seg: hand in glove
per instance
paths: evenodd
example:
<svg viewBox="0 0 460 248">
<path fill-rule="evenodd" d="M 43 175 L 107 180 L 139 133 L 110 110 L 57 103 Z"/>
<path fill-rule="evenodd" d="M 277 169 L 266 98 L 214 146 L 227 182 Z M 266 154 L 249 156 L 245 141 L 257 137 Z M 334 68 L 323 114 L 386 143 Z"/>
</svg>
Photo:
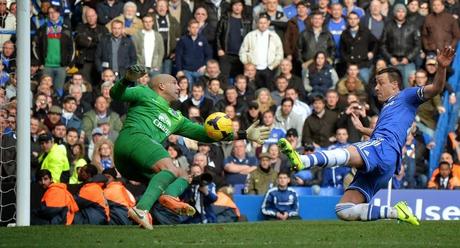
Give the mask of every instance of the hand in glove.
<svg viewBox="0 0 460 248">
<path fill-rule="evenodd" d="M 145 67 L 143 65 L 137 64 L 129 67 L 126 73 L 125 78 L 127 81 L 131 82 L 135 82 L 140 78 L 144 76 L 147 72 Z"/>
<path fill-rule="evenodd" d="M 248 140 L 253 141 L 261 145 L 263 144 L 265 140 L 269 138 L 271 130 L 267 127 L 266 126 L 262 126 L 258 127 L 260 121 L 258 119 L 257 121 L 253 123 L 250 127 L 248 127 L 246 131 L 247 139 Z"/>
</svg>

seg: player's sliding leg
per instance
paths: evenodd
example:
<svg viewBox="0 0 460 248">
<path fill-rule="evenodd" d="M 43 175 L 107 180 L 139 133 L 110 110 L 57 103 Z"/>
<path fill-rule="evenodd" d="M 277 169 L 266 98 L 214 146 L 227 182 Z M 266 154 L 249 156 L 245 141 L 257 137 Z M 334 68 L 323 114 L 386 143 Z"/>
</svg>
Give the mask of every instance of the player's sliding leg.
<svg viewBox="0 0 460 248">
<path fill-rule="evenodd" d="M 162 205 L 171 210 L 179 214 L 184 214 L 193 215 L 195 212 L 194 208 L 187 204 L 180 201 L 177 196 L 181 195 L 188 185 L 188 181 L 182 177 L 187 173 L 175 167 L 174 166 L 170 158 L 163 158 L 156 162 L 152 167 L 156 174 L 150 179 L 147 188 L 135 207 L 130 209 L 128 213 L 130 218 L 131 218 L 146 229 L 152 229 L 151 221 L 148 213 L 156 201 L 159 200 Z"/>
<path fill-rule="evenodd" d="M 364 203 L 360 204 L 348 203 L 340 203 L 336 205 L 336 214 L 340 219 L 348 221 L 371 221 L 381 219 L 397 219 L 401 221 L 407 222 L 414 225 L 419 225 L 418 219 L 416 217 L 408 207 L 406 202 L 402 201 L 393 206 L 375 206 L 371 204 Z"/>
<path fill-rule="evenodd" d="M 343 165 L 348 164 L 350 157 L 350 153 L 348 149 L 338 148 L 338 149 L 316 152 L 312 154 L 306 155 L 300 155 L 294 150 L 289 142 L 284 137 L 278 141 L 278 145 L 281 151 L 287 156 L 291 163 L 291 169 L 296 171 L 309 168 L 313 166 L 326 167 L 331 167 Z"/>
<path fill-rule="evenodd" d="M 159 199 L 160 204 L 176 213 L 180 215 L 193 216 L 196 212 L 195 208 L 190 205 L 179 200 L 179 196 L 186 190 L 189 185 L 190 184 L 186 178 L 188 173 L 181 169 L 173 167 L 178 170 L 178 177 L 170 184 L 168 186 L 164 192 Z"/>
<path fill-rule="evenodd" d="M 341 202 L 337 204 L 335 209 L 337 217 L 343 220 L 348 221 L 372 221 L 380 219 L 397 219 L 401 221 L 407 222 L 414 225 L 420 225 L 416 217 L 412 212 L 407 205 L 407 203 L 402 201 L 397 203 L 395 206 L 375 206 L 371 204 L 365 203 L 352 203 L 355 202 L 361 202 L 365 200 L 361 193 L 355 190 L 347 190 L 342 198 Z"/>
<path fill-rule="evenodd" d="M 152 229 L 151 218 L 149 212 L 153 205 L 158 199 L 168 185 L 176 179 L 175 175 L 171 172 L 167 170 L 163 170 L 153 176 L 150 180 L 144 193 L 139 200 L 136 206 L 128 210 L 128 216 L 143 227 L 147 229 Z"/>
</svg>

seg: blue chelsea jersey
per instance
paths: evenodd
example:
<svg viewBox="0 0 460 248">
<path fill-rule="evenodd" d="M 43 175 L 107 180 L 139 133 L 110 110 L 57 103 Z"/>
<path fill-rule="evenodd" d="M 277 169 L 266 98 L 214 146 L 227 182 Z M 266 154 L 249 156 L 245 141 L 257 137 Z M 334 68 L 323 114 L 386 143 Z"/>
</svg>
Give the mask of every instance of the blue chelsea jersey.
<svg viewBox="0 0 460 248">
<path fill-rule="evenodd" d="M 398 94 L 388 99 L 384 105 L 375 128 L 370 139 L 382 139 L 386 142 L 398 152 L 400 153 L 405 142 L 409 130 L 415 118 L 417 107 L 426 100 L 424 97 L 424 87 L 412 87 L 403 90 Z"/>
</svg>

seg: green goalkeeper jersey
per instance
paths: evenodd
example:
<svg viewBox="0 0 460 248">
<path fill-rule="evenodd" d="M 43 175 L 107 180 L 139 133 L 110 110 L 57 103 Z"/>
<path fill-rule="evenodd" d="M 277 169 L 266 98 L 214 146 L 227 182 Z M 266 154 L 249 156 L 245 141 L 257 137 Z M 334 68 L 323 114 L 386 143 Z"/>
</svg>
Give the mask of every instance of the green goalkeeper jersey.
<svg viewBox="0 0 460 248">
<path fill-rule="evenodd" d="M 111 89 L 110 94 L 113 99 L 129 102 L 129 107 L 126 119 L 123 126 L 122 131 L 128 129 L 132 132 L 137 132 L 145 134 L 157 142 L 162 143 L 170 134 L 176 134 L 202 142 L 209 143 L 216 142 L 208 137 L 202 125 L 197 124 L 186 118 L 178 111 L 172 109 L 167 101 L 153 90 L 146 86 L 142 86 L 128 87 L 119 79 Z"/>
</svg>

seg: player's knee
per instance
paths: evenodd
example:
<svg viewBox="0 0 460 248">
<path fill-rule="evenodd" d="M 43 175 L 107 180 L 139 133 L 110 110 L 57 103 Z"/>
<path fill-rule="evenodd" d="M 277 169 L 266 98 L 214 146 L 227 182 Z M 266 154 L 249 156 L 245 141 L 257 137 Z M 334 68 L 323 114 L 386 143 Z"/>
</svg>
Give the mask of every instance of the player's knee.
<svg viewBox="0 0 460 248">
<path fill-rule="evenodd" d="M 186 178 L 188 177 L 188 173 L 184 169 L 180 168 L 177 167 L 172 164 L 165 167 L 164 170 L 167 170 L 174 174 L 177 177 L 181 177 Z"/>
<path fill-rule="evenodd" d="M 161 171 L 166 170 L 172 173 L 175 177 L 179 177 L 182 176 L 183 173 L 180 168 L 176 167 L 172 162 L 171 160 L 164 160 L 157 162 L 153 167 L 154 172 L 157 173 Z"/>
<path fill-rule="evenodd" d="M 335 206 L 335 208 L 336 214 L 339 219 L 347 221 L 351 221 L 356 220 L 358 219 L 356 214 L 354 210 L 355 204 L 351 203 L 340 203 Z"/>
</svg>

